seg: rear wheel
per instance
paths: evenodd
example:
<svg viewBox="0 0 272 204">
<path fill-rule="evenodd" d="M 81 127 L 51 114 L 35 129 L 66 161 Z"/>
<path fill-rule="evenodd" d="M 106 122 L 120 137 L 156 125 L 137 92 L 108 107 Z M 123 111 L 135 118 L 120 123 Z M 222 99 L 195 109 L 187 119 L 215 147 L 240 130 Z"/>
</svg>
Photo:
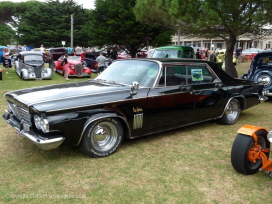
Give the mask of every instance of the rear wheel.
<svg viewBox="0 0 272 204">
<path fill-rule="evenodd" d="M 234 169 L 238 172 L 247 175 L 249 175 L 257 173 L 262 165 L 262 160 L 260 159 L 256 159 L 256 161 L 253 161 L 249 160 L 250 156 L 252 157 L 251 153 L 258 153 L 255 151 L 251 152 L 255 147 L 258 151 L 258 149 L 263 148 L 268 148 L 270 147 L 270 143 L 268 141 L 266 137 L 267 133 L 263 130 L 260 130 L 256 132 L 258 139 L 258 141 L 256 145 L 252 136 L 242 134 L 238 134 L 233 144 L 231 152 L 231 162 Z"/>
<path fill-rule="evenodd" d="M 231 99 L 228 104 L 224 113 L 222 117 L 216 120 L 221 124 L 226 125 L 231 125 L 235 123 L 238 119 L 240 114 L 240 104 L 238 100 L 236 99 Z"/>
<path fill-rule="evenodd" d="M 83 136 L 80 146 L 81 151 L 91 157 L 105 157 L 115 153 L 121 144 L 123 139 L 123 128 L 119 119 L 113 118 L 104 118 L 97 120 L 90 124 L 87 128 Z"/>
</svg>

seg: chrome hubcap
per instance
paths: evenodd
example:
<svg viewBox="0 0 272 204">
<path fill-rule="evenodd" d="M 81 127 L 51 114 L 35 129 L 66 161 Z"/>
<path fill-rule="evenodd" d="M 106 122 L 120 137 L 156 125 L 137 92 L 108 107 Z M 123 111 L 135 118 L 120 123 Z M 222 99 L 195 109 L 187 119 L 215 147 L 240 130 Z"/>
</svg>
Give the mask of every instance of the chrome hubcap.
<svg viewBox="0 0 272 204">
<path fill-rule="evenodd" d="M 231 101 L 228 106 L 226 110 L 226 113 L 229 120 L 232 121 L 236 119 L 238 115 L 239 111 L 239 107 L 237 103 L 233 101 Z"/>
<path fill-rule="evenodd" d="M 106 151 L 110 149 L 115 145 L 117 140 L 118 132 L 117 128 L 112 123 L 108 122 L 101 122 L 95 127 L 91 133 L 91 137 L 90 137 L 92 145 L 96 150 L 102 151 Z"/>
</svg>

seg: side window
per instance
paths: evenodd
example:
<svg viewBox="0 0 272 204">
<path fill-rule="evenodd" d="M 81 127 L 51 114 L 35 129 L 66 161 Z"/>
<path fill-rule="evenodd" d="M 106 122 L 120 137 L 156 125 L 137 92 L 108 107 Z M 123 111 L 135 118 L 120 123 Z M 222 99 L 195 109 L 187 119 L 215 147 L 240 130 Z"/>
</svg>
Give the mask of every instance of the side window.
<svg viewBox="0 0 272 204">
<path fill-rule="evenodd" d="M 207 83 L 211 83 L 215 80 L 215 76 L 213 76 L 207 68 L 206 66 L 202 66 L 192 65 L 193 66 L 188 66 L 188 84 L 194 84 Z"/>
<path fill-rule="evenodd" d="M 192 54 L 193 50 L 192 51 L 188 50 L 185 50 L 184 53 L 184 58 L 193 58 L 193 52 Z"/>
<path fill-rule="evenodd" d="M 272 65 L 272 56 L 265 56 L 267 57 L 263 57 L 258 60 L 257 64 L 260 65 Z"/>
<path fill-rule="evenodd" d="M 204 65 L 199 66 L 197 65 L 191 65 L 187 66 L 183 65 L 177 65 L 175 66 L 167 66 L 163 68 L 162 74 L 159 81 L 158 86 L 174 86 L 190 84 L 191 84 L 212 83 L 216 78 L 216 76 L 210 72 L 208 68 Z"/>
<path fill-rule="evenodd" d="M 186 66 L 167 66 L 163 68 L 162 74 L 160 78 L 158 86 L 173 86 L 182 85 L 186 85 Z"/>
</svg>

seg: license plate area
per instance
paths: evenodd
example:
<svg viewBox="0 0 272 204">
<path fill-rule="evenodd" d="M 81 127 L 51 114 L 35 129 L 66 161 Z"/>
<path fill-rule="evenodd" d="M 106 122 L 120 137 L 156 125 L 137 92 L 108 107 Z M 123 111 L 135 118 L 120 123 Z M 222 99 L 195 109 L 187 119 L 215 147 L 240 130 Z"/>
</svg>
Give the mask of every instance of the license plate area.
<svg viewBox="0 0 272 204">
<path fill-rule="evenodd" d="M 22 124 L 24 132 L 25 131 L 29 131 L 30 129 L 30 125 L 27 124 L 23 122 Z"/>
<path fill-rule="evenodd" d="M 22 139 L 24 136 L 18 131 L 16 131 L 16 134 L 18 138 Z"/>
</svg>

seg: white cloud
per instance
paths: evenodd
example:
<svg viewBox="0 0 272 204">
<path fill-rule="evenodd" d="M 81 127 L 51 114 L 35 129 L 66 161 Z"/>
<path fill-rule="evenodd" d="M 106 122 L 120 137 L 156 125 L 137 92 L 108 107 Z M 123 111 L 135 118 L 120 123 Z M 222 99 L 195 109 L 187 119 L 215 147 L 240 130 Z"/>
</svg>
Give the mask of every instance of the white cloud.
<svg viewBox="0 0 272 204">
<path fill-rule="evenodd" d="M 74 0 L 76 3 L 83 6 L 83 8 L 88 9 L 93 9 L 95 8 L 94 4 L 95 0 Z M 12 0 L 12 2 L 21 2 L 26 1 L 28 0 Z M 0 0 L 0 2 L 3 1 L 8 1 L 6 0 Z M 35 0 L 38 1 L 46 1 L 44 0 Z"/>
</svg>

